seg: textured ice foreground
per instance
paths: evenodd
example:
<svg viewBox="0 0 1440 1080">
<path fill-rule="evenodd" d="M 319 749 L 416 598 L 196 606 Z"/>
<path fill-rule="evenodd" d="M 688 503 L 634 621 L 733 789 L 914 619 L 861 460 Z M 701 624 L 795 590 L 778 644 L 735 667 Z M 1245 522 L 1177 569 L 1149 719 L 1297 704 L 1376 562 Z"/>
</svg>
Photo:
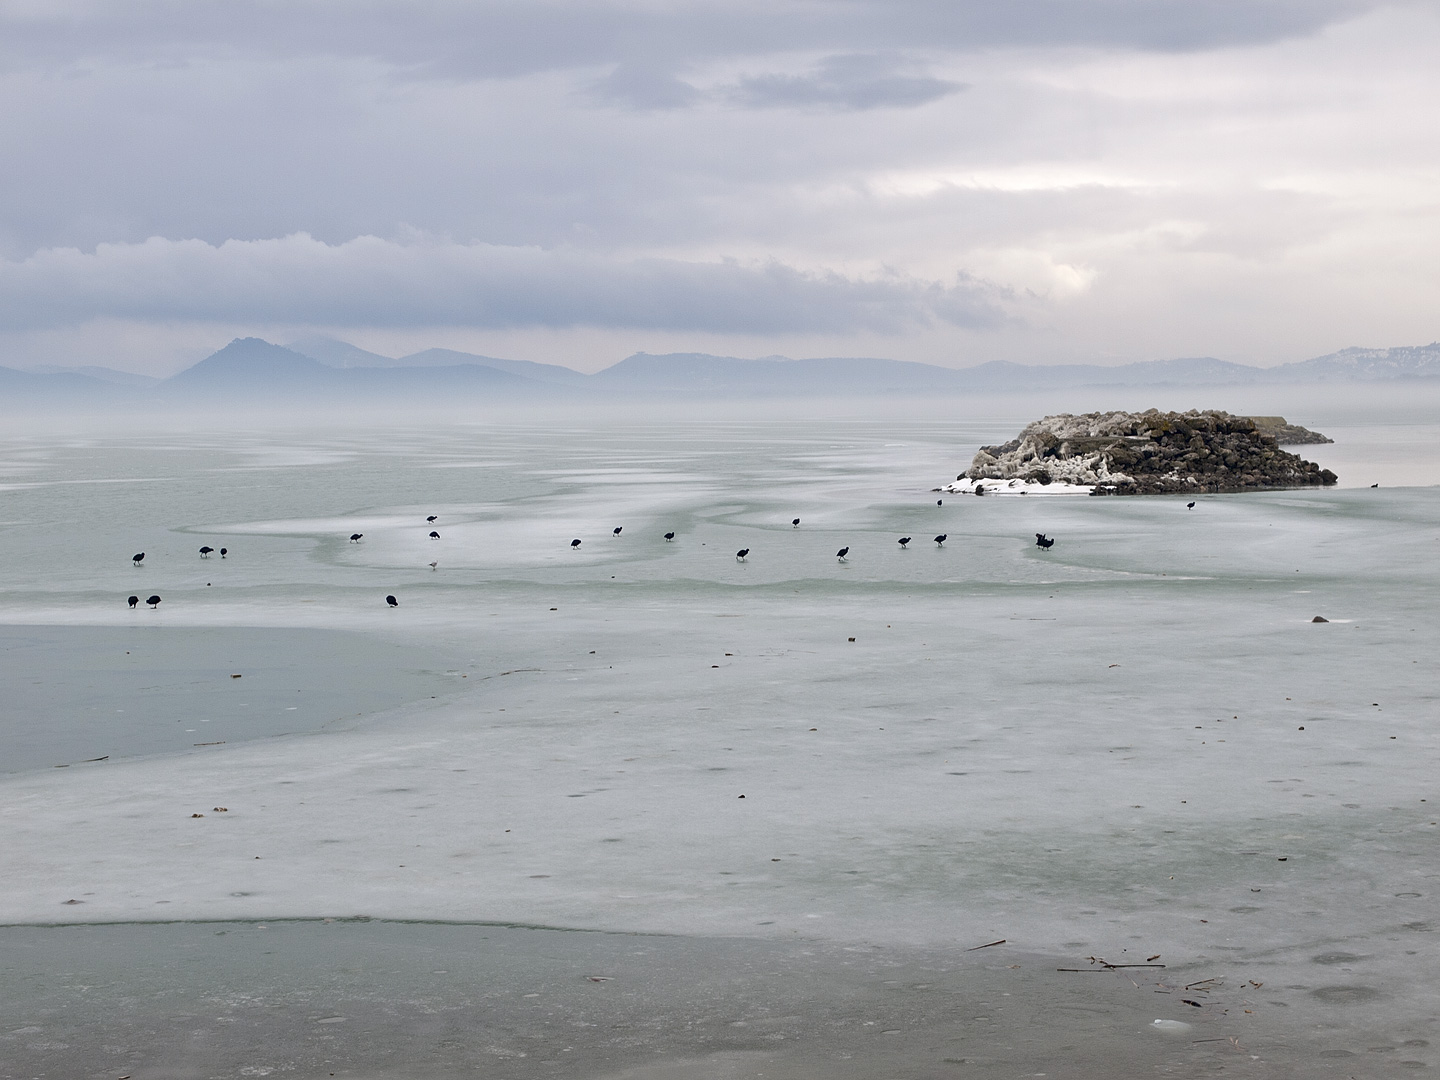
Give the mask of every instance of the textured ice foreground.
<svg viewBox="0 0 1440 1080">
<path fill-rule="evenodd" d="M 1154 1018 L 1218 1025 L 1193 1039 L 1262 1041 L 1264 1067 L 1356 1069 L 1321 1052 L 1364 1054 L 1368 1075 L 1424 1058 L 1437 1002 L 1433 940 L 1435 865 L 1434 609 L 1440 490 L 1382 488 L 1180 499 L 956 500 L 937 507 L 929 490 L 994 435 L 985 427 L 829 423 L 567 432 L 453 429 L 391 437 L 381 451 L 357 437 L 38 449 L 22 461 L 36 485 L 9 495 L 11 561 L 37 567 L 23 589 L 7 593 L 0 619 L 49 628 L 63 671 L 66 627 L 137 635 L 195 627 L 345 629 L 406 652 L 393 671 L 413 702 L 330 730 L 136 759 L 108 745 L 109 761 L 16 773 L 0 781 L 7 873 L 0 914 L 5 923 L 350 917 L 510 923 L 700 937 L 881 949 L 898 964 L 1004 938 L 1025 970 L 1160 958 L 1184 978 L 1159 995 L 1151 968 L 1119 1039 L 1167 1040 Z M 304 693 L 338 700 L 354 677 L 317 663 Z M 258 655 L 235 657 L 246 690 L 277 691 Z M 42 554 L 59 521 L 80 550 L 49 566 Z M 157 612 L 122 606 L 139 580 L 167 597 Z M 168 481 L 83 486 L 44 483 L 75 476 Z M 218 538 L 234 552 L 222 567 L 193 553 Z M 631 999 L 643 1011 L 665 996 L 660 980 Z"/>
<path fill-rule="evenodd" d="M 965 955 L 952 950 L 897 951 L 869 945 L 542 931 L 524 928 L 336 921 L 332 923 L 227 923 L 0 929 L 9 986 L 26 995 L 0 1038 L 0 1056 L 51 1076 L 188 1076 L 509 1077 L 597 1077 L 634 1080 L 802 1080 L 1060 1075 L 1087 1080 L 1119 1076 L 1231 1074 L 1294 1078 L 1392 1071 L 1408 1076 L 1426 1048 L 1379 1042 L 1392 1037 L 1381 1009 L 1369 1009 L 1369 1041 L 1352 1056 L 1335 1030 L 1318 1037 L 1297 1023 L 1308 994 L 1265 989 L 1274 1022 L 1239 1024 L 1214 1007 L 1197 1010 L 1180 999 L 1216 997 L 1181 985 L 1204 972 L 1057 973 L 1048 958 L 1000 948 Z M 1186 1020 L 1152 1019 L 1157 1011 L 1189 1014 Z"/>
</svg>

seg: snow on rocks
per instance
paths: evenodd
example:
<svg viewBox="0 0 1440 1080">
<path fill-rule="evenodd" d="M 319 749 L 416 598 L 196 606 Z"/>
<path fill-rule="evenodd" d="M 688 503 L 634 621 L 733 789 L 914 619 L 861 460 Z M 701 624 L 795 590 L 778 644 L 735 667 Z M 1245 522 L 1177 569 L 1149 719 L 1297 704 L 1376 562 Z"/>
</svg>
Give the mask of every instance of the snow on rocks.
<svg viewBox="0 0 1440 1080">
<path fill-rule="evenodd" d="M 1045 496 L 1068 495 L 1091 495 L 1095 484 L 1079 484 L 1057 481 L 1045 483 L 1017 478 L 1006 480 L 974 480 L 967 476 L 936 490 L 954 494 L 993 495 L 1041 495 Z"/>
</svg>

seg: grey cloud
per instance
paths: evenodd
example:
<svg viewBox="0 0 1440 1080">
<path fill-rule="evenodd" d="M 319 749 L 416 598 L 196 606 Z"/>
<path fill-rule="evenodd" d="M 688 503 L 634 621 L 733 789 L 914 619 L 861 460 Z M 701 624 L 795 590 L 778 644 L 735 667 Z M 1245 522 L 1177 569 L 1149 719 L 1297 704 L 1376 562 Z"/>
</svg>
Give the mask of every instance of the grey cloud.
<svg viewBox="0 0 1440 1080">
<path fill-rule="evenodd" d="M 732 91 L 733 100 L 750 107 L 816 107 L 828 109 L 858 111 L 878 108 L 913 107 L 934 101 L 966 89 L 965 84 L 922 75 L 906 74 L 898 70 L 895 59 L 876 55 L 857 54 L 828 57 L 815 71 L 801 75 L 775 74 L 746 77 Z"/>
<path fill-rule="evenodd" d="M 999 291 L 967 278 L 945 285 L 895 274 L 864 278 L 800 270 L 775 262 L 756 266 L 650 258 L 631 260 L 531 248 L 433 243 L 402 244 L 367 236 L 336 246 L 299 234 L 263 241 L 228 241 L 217 246 L 194 240 L 100 245 L 92 254 L 74 249 L 46 249 L 24 260 L 0 261 L 0 329 L 11 332 L 78 325 L 95 318 L 165 321 L 387 327 L 450 325 L 479 328 L 600 327 L 719 332 L 893 332 L 939 323 L 982 329 L 1004 323 Z"/>
<path fill-rule="evenodd" d="M 691 60 L 797 51 L 960 50 L 1001 46 L 1077 45 L 1179 50 L 1271 41 L 1311 32 L 1342 18 L 1380 6 L 1383 0 L 1191 0 L 1185 3 L 1128 0 L 862 0 L 824 4 L 806 0 L 698 0 L 655 5 L 611 0 L 563 2 L 539 0 L 479 0 L 467 4 L 437 0 L 367 0 L 339 5 L 326 0 L 289 0 L 285 5 L 256 0 L 76 0 L 47 13 L 41 5 L 0 13 L 0 64 L 10 67 L 67 64 L 98 58 L 153 62 L 250 55 L 360 57 L 408 68 L 415 74 L 448 77 L 511 77 L 540 71 L 648 60 L 669 66 Z"/>
<path fill-rule="evenodd" d="M 590 88 L 592 95 L 600 101 L 642 110 L 683 108 L 696 103 L 703 96 L 700 90 L 663 69 L 643 64 L 621 63 L 608 75 L 594 82 Z"/>
<path fill-rule="evenodd" d="M 826 57 L 814 70 L 801 74 L 777 73 L 749 76 L 709 94 L 652 64 L 620 63 L 610 74 L 589 85 L 590 94 L 599 101 L 638 110 L 674 109 L 692 106 L 710 97 L 746 108 L 815 108 L 840 111 L 860 111 L 878 108 L 906 108 L 925 104 L 964 90 L 966 84 L 904 72 L 905 63 L 901 58 L 868 54 L 851 54 Z"/>
</svg>

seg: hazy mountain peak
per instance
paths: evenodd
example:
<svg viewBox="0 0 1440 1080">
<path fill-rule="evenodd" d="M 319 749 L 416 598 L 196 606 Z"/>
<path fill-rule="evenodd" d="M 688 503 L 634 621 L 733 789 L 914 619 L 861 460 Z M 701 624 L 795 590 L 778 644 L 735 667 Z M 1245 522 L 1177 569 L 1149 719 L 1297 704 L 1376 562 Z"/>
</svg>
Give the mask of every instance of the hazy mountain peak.
<svg viewBox="0 0 1440 1080">
<path fill-rule="evenodd" d="M 525 378 L 544 382 L 571 384 L 585 381 L 588 376 L 566 367 L 529 361 L 505 359 L 473 354 L 442 348 L 432 348 L 405 356 L 396 361 L 397 365 L 429 367 L 463 365 L 479 365 Z"/>
<path fill-rule="evenodd" d="M 1273 370 L 1287 374 L 1286 381 L 1368 381 L 1397 378 L 1440 377 L 1440 341 L 1429 345 L 1383 348 L 1349 347 L 1334 353 L 1304 361 L 1282 365 Z"/>
<path fill-rule="evenodd" d="M 297 380 L 312 381 L 334 370 L 317 361 L 292 350 L 254 337 L 235 339 L 223 348 L 167 380 L 171 384 L 194 387 L 244 382 L 248 385 L 258 379 L 291 383 Z"/>
<path fill-rule="evenodd" d="M 332 367 L 342 368 L 357 367 L 375 367 L 394 366 L 397 362 L 389 357 L 362 349 L 342 340 L 320 335 L 313 335 L 298 339 L 285 346 L 291 350 Z"/>
</svg>

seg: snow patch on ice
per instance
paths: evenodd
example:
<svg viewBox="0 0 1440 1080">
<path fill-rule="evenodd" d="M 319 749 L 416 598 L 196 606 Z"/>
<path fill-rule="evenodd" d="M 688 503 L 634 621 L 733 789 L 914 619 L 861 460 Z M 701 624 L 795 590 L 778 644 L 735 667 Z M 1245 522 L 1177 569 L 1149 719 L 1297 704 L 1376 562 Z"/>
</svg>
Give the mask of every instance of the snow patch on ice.
<svg viewBox="0 0 1440 1080">
<path fill-rule="evenodd" d="M 1016 478 L 1008 480 L 990 479 L 975 480 L 967 477 L 935 490 L 953 494 L 990 495 L 1043 495 L 1047 496 L 1070 495 L 1091 495 L 1097 485 L 1091 484 L 1079 484 L 1057 481 L 1046 484 Z"/>
</svg>

